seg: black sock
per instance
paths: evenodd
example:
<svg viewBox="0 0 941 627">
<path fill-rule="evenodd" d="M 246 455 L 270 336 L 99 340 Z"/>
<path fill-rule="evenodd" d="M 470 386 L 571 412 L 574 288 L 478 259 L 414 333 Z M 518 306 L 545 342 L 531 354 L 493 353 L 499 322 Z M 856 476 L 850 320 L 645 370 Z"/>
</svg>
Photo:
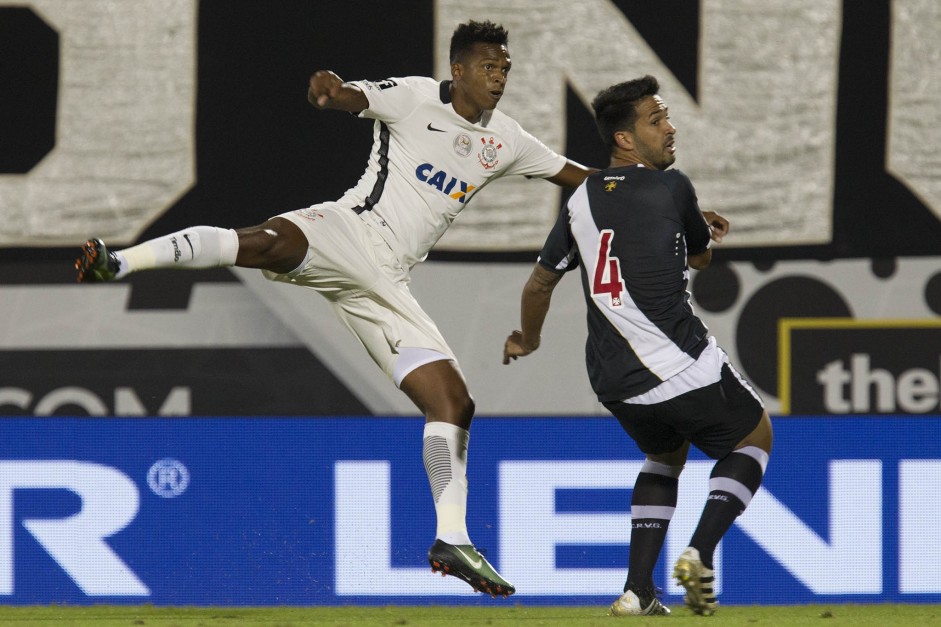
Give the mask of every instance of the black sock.
<svg viewBox="0 0 941 627">
<path fill-rule="evenodd" d="M 750 446 L 734 451 L 716 463 L 710 477 L 710 493 L 697 527 L 690 542 L 690 546 L 696 548 L 705 567 L 712 570 L 714 551 L 719 542 L 738 516 L 744 512 L 761 483 L 768 457 L 767 453 L 759 448 Z"/>
<path fill-rule="evenodd" d="M 630 542 L 629 573 L 623 591 L 630 589 L 641 590 L 653 587 L 653 570 L 659 557 L 666 535 L 668 526 L 676 506 L 678 489 L 678 478 L 683 466 L 670 466 L 647 460 L 644 465 L 635 482 L 632 497 L 632 525 Z"/>
</svg>

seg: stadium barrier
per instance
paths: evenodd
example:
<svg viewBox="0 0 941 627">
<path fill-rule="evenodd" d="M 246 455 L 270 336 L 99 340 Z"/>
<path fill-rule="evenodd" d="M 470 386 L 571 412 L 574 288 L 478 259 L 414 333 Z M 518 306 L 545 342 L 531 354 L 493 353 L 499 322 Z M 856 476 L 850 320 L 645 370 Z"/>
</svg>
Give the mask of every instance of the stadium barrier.
<svg viewBox="0 0 941 627">
<path fill-rule="evenodd" d="M 7 604 L 301 605 L 506 603 L 471 593 L 465 583 L 431 574 L 424 555 L 434 536 L 434 514 L 420 453 L 421 418 L 0 418 L 0 602 Z M 775 446 L 763 488 L 723 541 L 716 559 L 723 604 L 940 602 L 941 586 L 931 569 L 940 559 L 941 416 L 775 417 Z M 606 604 L 620 592 L 626 572 L 631 487 L 643 457 L 612 418 L 481 417 L 474 424 L 470 450 L 468 527 L 475 542 L 518 589 L 517 602 L 535 605 Z M 704 501 L 711 461 L 694 453 L 681 479 L 680 501 L 655 578 L 671 604 L 680 602 L 681 589 L 671 584 L 666 567 L 684 547 Z"/>
</svg>

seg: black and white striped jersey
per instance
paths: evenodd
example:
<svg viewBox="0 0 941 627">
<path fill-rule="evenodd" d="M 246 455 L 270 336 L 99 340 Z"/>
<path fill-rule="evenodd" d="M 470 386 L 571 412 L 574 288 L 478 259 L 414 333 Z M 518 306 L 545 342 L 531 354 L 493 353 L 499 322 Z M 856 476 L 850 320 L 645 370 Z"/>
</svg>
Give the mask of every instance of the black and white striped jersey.
<svg viewBox="0 0 941 627">
<path fill-rule="evenodd" d="M 590 176 L 572 195 L 548 237 L 538 262 L 553 272 L 565 272 L 580 266 L 587 306 L 588 337 L 585 349 L 589 378 L 600 402 L 619 401 L 645 392 L 692 365 L 707 344 L 707 328 L 694 313 L 687 290 L 689 275 L 686 255 L 703 253 L 710 244 L 710 230 L 699 208 L 694 188 L 686 175 L 677 170 L 654 170 L 638 166 L 605 169 Z"/>
</svg>

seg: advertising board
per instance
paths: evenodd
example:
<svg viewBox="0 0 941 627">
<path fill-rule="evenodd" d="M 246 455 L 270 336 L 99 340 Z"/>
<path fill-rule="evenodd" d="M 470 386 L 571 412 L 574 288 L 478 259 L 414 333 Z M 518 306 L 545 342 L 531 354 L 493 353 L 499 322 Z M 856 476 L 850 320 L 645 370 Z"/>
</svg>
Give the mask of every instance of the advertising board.
<svg viewBox="0 0 941 627">
<path fill-rule="evenodd" d="M 460 581 L 431 574 L 425 555 L 435 533 L 433 508 L 420 455 L 422 420 L 413 418 L 10 418 L 0 419 L 0 602 L 8 604 L 151 603 L 157 605 L 290 605 L 502 603 L 474 593 Z M 775 420 L 776 442 L 763 487 L 723 541 L 716 556 L 717 584 L 723 604 L 939 602 L 941 586 L 932 570 L 941 558 L 941 504 L 941 416 L 919 418 L 855 416 L 839 420 L 795 417 Z M 470 449 L 468 527 L 473 540 L 519 591 L 513 600 L 526 604 L 606 604 L 619 594 L 627 571 L 631 487 L 643 457 L 612 418 L 481 418 L 474 425 Z M 704 502 L 712 462 L 697 453 L 691 457 L 681 478 L 679 504 L 655 578 L 670 603 L 681 603 L 681 590 L 668 580 L 668 567 L 686 545 Z"/>
</svg>

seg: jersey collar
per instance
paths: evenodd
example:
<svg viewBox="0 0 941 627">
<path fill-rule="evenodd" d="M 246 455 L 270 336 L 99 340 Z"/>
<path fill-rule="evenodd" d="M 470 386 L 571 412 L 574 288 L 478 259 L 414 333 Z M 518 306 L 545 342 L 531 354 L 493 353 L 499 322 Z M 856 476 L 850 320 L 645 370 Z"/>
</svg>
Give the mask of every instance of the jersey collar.
<svg viewBox="0 0 941 627">
<path fill-rule="evenodd" d="M 450 89 L 452 82 L 451 80 L 444 80 L 440 82 L 439 91 L 439 98 L 443 104 L 452 104 L 452 101 Z M 482 113 L 481 119 L 478 123 L 479 126 L 487 127 L 489 124 L 494 111 L 488 110 Z"/>
<path fill-rule="evenodd" d="M 440 82 L 439 95 L 440 99 L 443 104 L 450 104 L 452 101 L 450 92 L 451 80 L 444 80 Z"/>
</svg>

